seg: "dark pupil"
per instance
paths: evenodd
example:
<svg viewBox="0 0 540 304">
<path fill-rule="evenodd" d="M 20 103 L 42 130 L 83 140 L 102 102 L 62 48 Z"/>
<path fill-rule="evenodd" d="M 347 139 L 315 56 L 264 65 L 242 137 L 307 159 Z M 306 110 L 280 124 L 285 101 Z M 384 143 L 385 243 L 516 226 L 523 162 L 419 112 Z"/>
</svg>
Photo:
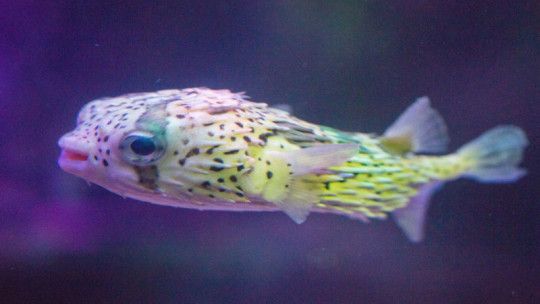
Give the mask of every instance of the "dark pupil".
<svg viewBox="0 0 540 304">
<path fill-rule="evenodd" d="M 148 155 L 152 153 L 156 150 L 156 147 L 153 140 L 150 138 L 141 137 L 134 140 L 130 145 L 131 150 L 135 153 L 139 155 L 144 155 L 144 156 Z"/>
</svg>

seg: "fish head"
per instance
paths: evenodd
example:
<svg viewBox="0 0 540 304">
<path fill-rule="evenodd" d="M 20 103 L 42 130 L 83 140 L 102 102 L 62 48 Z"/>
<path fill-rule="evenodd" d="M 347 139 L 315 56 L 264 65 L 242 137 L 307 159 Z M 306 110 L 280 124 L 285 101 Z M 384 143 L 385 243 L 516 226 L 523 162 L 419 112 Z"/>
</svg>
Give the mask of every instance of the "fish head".
<svg viewBox="0 0 540 304">
<path fill-rule="evenodd" d="M 90 182 L 95 183 L 124 196 L 128 196 L 132 193 L 156 192 L 157 186 L 157 169 L 167 150 L 167 142 L 165 129 L 167 124 L 165 109 L 167 102 L 164 96 L 154 93 L 140 93 L 111 98 L 98 99 L 86 104 L 79 113 L 76 128 L 61 137 L 58 143 L 62 151 L 58 161 L 60 167 L 65 171 L 85 179 Z"/>
<path fill-rule="evenodd" d="M 248 102 L 244 93 L 233 93 L 227 90 L 213 90 L 205 88 L 192 88 L 180 90 L 167 90 L 149 93 L 138 93 L 95 100 L 85 105 L 79 113 L 76 128 L 60 138 L 59 145 L 62 150 L 58 163 L 63 170 L 123 196 L 157 204 L 200 208 L 211 208 L 217 198 L 227 201 L 247 200 L 241 191 L 233 191 L 236 178 L 224 178 L 229 169 L 236 173 L 247 166 L 241 165 L 248 160 L 247 153 L 238 153 L 248 148 L 248 140 L 236 140 L 237 136 L 251 130 L 246 126 L 254 122 L 248 119 L 240 124 L 240 111 L 244 115 L 252 115 L 243 108 L 252 107 L 256 110 L 264 109 L 267 105 Z M 212 186 L 220 184 L 219 188 Z"/>
</svg>

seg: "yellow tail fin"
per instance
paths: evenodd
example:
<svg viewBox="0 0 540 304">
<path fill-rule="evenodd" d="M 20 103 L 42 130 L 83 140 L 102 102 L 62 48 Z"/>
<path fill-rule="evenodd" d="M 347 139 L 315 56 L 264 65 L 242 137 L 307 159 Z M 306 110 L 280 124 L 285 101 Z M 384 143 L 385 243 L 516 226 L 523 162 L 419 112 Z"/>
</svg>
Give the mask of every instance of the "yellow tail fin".
<svg viewBox="0 0 540 304">
<path fill-rule="evenodd" d="M 524 148 L 528 145 L 528 141 L 523 130 L 515 126 L 508 125 L 496 127 L 486 132 L 476 139 L 459 149 L 457 153 L 466 162 L 470 164 L 470 169 L 462 176 L 473 178 L 481 182 L 488 182 L 492 183 L 501 182 L 513 182 L 526 174 L 526 170 L 518 167 L 522 159 Z"/>
</svg>

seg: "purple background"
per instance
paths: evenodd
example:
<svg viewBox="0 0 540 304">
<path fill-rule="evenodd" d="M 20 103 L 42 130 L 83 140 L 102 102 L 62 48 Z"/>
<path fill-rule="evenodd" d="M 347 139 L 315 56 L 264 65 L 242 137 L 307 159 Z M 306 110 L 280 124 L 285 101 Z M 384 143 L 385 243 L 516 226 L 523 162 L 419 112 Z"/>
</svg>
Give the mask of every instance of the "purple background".
<svg viewBox="0 0 540 304">
<path fill-rule="evenodd" d="M 0 300 L 6 303 L 28 302 L 205 303 L 323 302 L 400 303 L 532 303 L 540 301 L 539 153 L 540 89 L 540 7 L 537 1 L 273 1 L 238 1 L 228 5 L 223 1 L 159 1 L 128 1 L 119 5 L 101 1 L 0 1 Z M 364 224 L 342 217 L 312 214 L 306 223 L 298 226 L 281 213 L 249 213 L 203 212 L 163 207 L 126 200 L 65 173 L 57 167 L 57 138 L 74 127 L 76 114 L 83 104 L 98 97 L 141 91 L 200 86 L 245 91 L 257 101 L 291 104 L 299 118 L 351 131 L 380 132 L 418 96 L 427 95 L 448 121 L 452 150 L 497 124 L 514 123 L 526 129 L 530 140 L 524 163 L 530 175 L 512 185 L 484 185 L 465 180 L 450 183 L 434 197 L 428 219 L 426 241 L 417 245 L 409 243 L 391 221 Z"/>
</svg>

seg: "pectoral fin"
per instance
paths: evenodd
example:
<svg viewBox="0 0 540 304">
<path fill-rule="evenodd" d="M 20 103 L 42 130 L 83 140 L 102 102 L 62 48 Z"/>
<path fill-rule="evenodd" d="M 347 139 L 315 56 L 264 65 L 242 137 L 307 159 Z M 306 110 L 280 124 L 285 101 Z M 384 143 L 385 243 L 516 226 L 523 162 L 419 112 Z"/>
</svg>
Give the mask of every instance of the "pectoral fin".
<svg viewBox="0 0 540 304">
<path fill-rule="evenodd" d="M 300 179 L 295 179 L 291 182 L 290 189 L 287 195 L 284 199 L 280 201 L 276 201 L 275 204 L 292 219 L 295 223 L 300 224 L 304 222 L 307 218 L 313 206 L 318 200 L 317 193 L 311 189 L 309 184 L 303 183 Z"/>
<path fill-rule="evenodd" d="M 286 177 L 269 183 L 263 192 L 263 198 L 272 202 L 281 209 L 298 224 L 303 223 L 306 219 L 311 209 L 319 200 L 317 190 L 314 184 L 304 182 L 303 177 L 308 174 L 316 173 L 334 166 L 339 165 L 346 161 L 356 154 L 358 150 L 358 144 L 322 144 L 307 148 L 286 152 L 276 151 L 268 152 L 267 155 L 272 160 L 272 164 L 277 164 L 281 163 L 287 172 Z"/>
<path fill-rule="evenodd" d="M 286 152 L 274 151 L 269 153 L 276 157 L 282 158 L 291 168 L 294 176 L 299 176 L 314 173 L 320 170 L 327 169 L 330 167 L 340 165 L 358 153 L 359 145 L 354 143 L 348 143 L 346 144 L 322 144 L 302 149 Z"/>
</svg>

